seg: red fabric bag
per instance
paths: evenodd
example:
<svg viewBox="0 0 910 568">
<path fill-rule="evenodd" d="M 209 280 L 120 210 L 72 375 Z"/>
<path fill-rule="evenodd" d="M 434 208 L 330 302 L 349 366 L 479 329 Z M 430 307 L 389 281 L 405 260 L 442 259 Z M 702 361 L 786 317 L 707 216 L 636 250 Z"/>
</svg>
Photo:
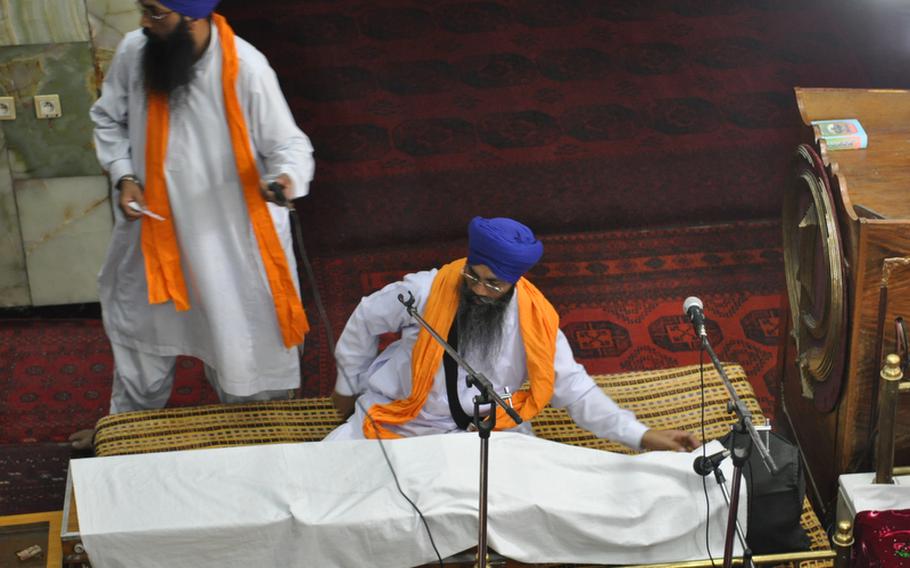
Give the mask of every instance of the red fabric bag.
<svg viewBox="0 0 910 568">
<path fill-rule="evenodd" d="M 854 530 L 853 561 L 851 565 L 855 567 L 873 567 L 878 568 L 903 567 L 910 568 L 910 509 L 902 510 L 872 511 L 861 512 L 856 516 Z"/>
</svg>

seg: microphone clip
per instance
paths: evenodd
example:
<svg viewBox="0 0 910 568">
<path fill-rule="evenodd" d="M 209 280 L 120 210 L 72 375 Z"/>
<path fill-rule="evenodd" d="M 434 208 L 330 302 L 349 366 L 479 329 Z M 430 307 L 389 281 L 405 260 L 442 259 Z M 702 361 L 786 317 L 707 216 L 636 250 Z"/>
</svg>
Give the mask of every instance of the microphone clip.
<svg viewBox="0 0 910 568">
<path fill-rule="evenodd" d="M 696 473 L 702 476 L 707 476 L 716 470 L 719 466 L 722 460 L 731 455 L 731 451 L 726 449 L 709 456 L 698 456 L 693 463 L 693 468 Z"/>
</svg>

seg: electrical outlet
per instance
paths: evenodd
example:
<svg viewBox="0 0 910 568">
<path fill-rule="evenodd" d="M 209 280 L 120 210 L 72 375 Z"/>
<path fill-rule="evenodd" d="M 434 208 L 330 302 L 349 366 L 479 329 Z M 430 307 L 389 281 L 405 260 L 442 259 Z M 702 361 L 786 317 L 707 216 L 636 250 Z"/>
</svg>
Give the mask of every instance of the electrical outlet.
<svg viewBox="0 0 910 568">
<path fill-rule="evenodd" d="M 61 117 L 62 113 L 59 97 L 56 93 L 51 95 L 37 95 L 34 97 L 36 116 L 40 119 L 47 119 Z"/>
<path fill-rule="evenodd" d="M 16 111 L 14 97 L 2 96 L 0 99 L 0 120 L 15 120 L 16 116 Z"/>
</svg>

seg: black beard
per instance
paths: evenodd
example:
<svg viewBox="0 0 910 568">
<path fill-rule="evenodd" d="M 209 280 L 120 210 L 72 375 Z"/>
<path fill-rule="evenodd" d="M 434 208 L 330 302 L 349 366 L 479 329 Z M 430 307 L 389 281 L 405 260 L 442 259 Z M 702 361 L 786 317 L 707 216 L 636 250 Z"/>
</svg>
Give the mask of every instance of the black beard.
<svg viewBox="0 0 910 568">
<path fill-rule="evenodd" d="M 458 309 L 455 322 L 458 327 L 458 338 L 459 352 L 463 355 L 471 354 L 476 361 L 490 361 L 492 357 L 498 353 L 501 341 L 503 316 L 514 293 L 514 287 L 500 297 L 495 299 L 479 296 L 472 291 L 465 281 L 461 289 Z"/>
<path fill-rule="evenodd" d="M 147 38 L 147 43 L 143 51 L 142 62 L 146 88 L 148 92 L 170 96 L 190 83 L 194 76 L 194 64 L 196 60 L 195 47 L 189 28 L 187 20 L 181 19 L 180 23 L 171 33 L 164 37 L 160 37 L 150 33 L 149 28 L 144 28 L 143 32 Z"/>
</svg>

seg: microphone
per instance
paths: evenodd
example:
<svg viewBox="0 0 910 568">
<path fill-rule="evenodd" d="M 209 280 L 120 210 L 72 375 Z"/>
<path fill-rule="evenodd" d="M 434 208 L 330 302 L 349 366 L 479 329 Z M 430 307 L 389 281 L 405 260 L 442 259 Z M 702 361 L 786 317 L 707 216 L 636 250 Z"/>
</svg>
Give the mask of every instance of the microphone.
<svg viewBox="0 0 910 568">
<path fill-rule="evenodd" d="M 720 462 L 732 453 L 727 449 L 707 457 L 703 456 L 698 456 L 695 460 L 693 464 L 694 471 L 699 475 L 706 476 L 715 470 L 719 466 Z"/>
<path fill-rule="evenodd" d="M 696 335 L 701 338 L 707 338 L 705 327 L 705 322 L 702 301 L 696 297 L 689 297 L 684 300 L 683 308 L 684 312 L 695 327 Z"/>
</svg>

